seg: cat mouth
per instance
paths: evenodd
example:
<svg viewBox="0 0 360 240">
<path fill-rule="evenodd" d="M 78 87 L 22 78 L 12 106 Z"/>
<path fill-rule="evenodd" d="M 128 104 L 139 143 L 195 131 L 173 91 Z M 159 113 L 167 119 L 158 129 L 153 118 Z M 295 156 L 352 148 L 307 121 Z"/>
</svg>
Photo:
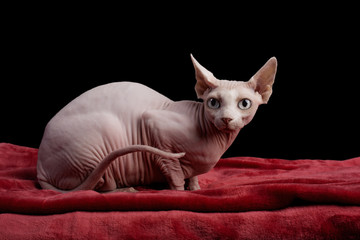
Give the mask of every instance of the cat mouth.
<svg viewBox="0 0 360 240">
<path fill-rule="evenodd" d="M 214 124 L 216 128 L 220 131 L 228 133 L 235 132 L 242 128 L 243 126 L 241 122 L 237 122 L 235 121 L 227 123 L 225 123 L 222 121 L 215 121 Z"/>
<path fill-rule="evenodd" d="M 226 127 L 221 131 L 229 133 L 232 132 L 236 131 L 234 130 L 236 129 L 231 129 L 228 127 Z"/>
<path fill-rule="evenodd" d="M 222 125 L 224 126 L 216 127 L 221 131 L 226 132 L 228 133 L 236 131 L 238 128 L 234 127 L 230 127 L 229 125 Z"/>
</svg>

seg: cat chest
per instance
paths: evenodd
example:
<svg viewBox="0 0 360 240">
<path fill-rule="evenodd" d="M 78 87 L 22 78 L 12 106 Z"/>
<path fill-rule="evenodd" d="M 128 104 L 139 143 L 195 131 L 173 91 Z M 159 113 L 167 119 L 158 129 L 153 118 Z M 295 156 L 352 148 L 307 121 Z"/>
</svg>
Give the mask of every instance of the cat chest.
<svg viewBox="0 0 360 240">
<path fill-rule="evenodd" d="M 216 164 L 219 160 L 222 154 L 220 151 L 216 150 L 215 146 L 213 149 L 205 147 L 206 148 L 202 148 L 202 151 L 195 151 L 200 149 L 197 148 L 189 149 L 186 152 L 185 150 L 186 154 L 183 159 L 179 159 L 184 172 L 186 178 L 192 177 L 201 174 L 205 173 L 211 170 Z"/>
</svg>

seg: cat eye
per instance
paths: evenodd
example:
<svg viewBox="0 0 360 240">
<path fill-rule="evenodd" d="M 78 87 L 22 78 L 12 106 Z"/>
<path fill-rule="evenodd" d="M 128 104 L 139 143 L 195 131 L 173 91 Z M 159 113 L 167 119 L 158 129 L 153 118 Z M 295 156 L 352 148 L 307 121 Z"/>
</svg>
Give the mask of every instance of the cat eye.
<svg viewBox="0 0 360 240">
<path fill-rule="evenodd" d="M 220 103 L 219 100 L 218 100 L 214 98 L 210 98 L 207 102 L 208 107 L 214 109 L 218 109 L 220 107 Z"/>
<path fill-rule="evenodd" d="M 252 100 L 246 99 L 241 99 L 243 100 L 239 101 L 238 106 L 241 110 L 245 110 L 250 108 L 252 104 L 251 101 Z"/>
</svg>

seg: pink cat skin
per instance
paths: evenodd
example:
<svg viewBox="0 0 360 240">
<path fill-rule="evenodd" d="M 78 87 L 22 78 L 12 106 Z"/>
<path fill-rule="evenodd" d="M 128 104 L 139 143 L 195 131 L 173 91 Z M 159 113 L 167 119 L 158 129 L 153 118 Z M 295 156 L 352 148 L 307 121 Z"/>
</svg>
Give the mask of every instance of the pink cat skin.
<svg viewBox="0 0 360 240">
<path fill-rule="evenodd" d="M 142 185 L 165 182 L 174 190 L 200 190 L 197 175 L 205 173 L 212 169 L 222 155 L 230 146 L 242 128 L 252 120 L 260 104 L 267 103 L 271 94 L 277 67 L 277 61 L 275 57 L 269 59 L 266 63 L 248 82 L 220 80 L 202 66 L 191 56 L 196 75 L 196 95 L 204 102 L 186 101 L 175 102 L 142 84 L 127 82 L 118 82 L 99 86 L 84 93 L 72 101 L 56 114 L 47 125 L 39 149 L 37 168 L 37 176 L 42 188 L 65 192 L 77 190 L 95 190 L 100 192 L 111 191 Z"/>
</svg>

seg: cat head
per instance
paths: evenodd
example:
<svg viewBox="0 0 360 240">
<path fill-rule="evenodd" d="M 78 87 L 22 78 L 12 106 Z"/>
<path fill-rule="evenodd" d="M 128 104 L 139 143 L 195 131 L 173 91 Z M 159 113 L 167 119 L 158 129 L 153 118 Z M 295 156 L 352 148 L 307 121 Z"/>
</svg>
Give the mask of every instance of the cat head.
<svg viewBox="0 0 360 240">
<path fill-rule="evenodd" d="M 277 68 L 277 61 L 275 57 L 270 58 L 260 70 L 255 73 L 248 82 L 238 81 L 220 80 L 215 78 L 213 74 L 198 63 L 195 58 L 191 55 L 191 57 L 195 70 L 195 74 L 197 82 L 195 88 L 196 93 L 198 98 L 202 99 L 204 103 L 205 113 L 205 117 L 213 123 L 218 130 L 228 132 L 239 130 L 251 121 L 254 116 L 259 105 L 267 103 L 272 93 L 272 85 L 273 85 Z"/>
</svg>

